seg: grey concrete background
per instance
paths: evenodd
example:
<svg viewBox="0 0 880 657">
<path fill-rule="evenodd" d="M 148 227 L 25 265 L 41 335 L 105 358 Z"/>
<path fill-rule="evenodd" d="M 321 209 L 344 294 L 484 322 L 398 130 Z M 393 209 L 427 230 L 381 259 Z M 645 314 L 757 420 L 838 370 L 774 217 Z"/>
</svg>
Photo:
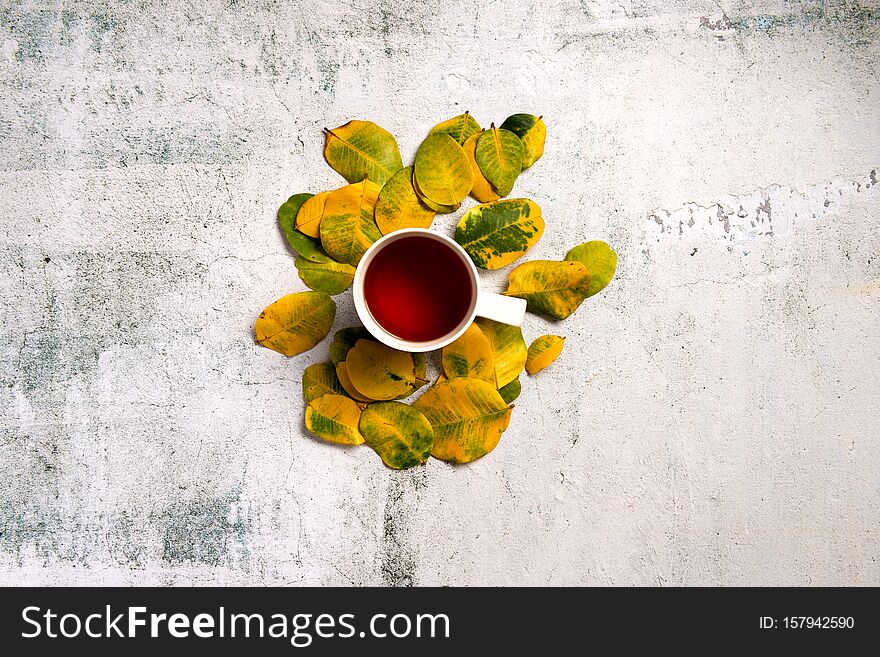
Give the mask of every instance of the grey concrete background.
<svg viewBox="0 0 880 657">
<path fill-rule="evenodd" d="M 0 378 L 0 584 L 657 584 L 880 584 L 880 397 L 880 221 L 880 9 L 876 3 L 605 0 L 206 2 L 1 2 L 0 7 L 0 298 L 3 303 Z M 554 331 L 569 336 L 561 361 L 524 384 L 510 428 L 493 454 L 464 468 L 437 462 L 404 474 L 387 470 L 370 450 L 337 448 L 304 435 L 300 372 L 326 355 L 327 343 L 291 360 L 253 344 L 252 323 L 265 304 L 302 287 L 275 221 L 275 209 L 290 193 L 333 188 L 343 181 L 321 160 L 322 127 L 368 117 L 393 132 L 409 160 L 431 124 L 467 109 L 485 125 L 520 110 L 545 115 L 549 133 L 546 156 L 518 180 L 515 191 L 542 206 L 549 230 L 529 257 L 560 258 L 568 247 L 586 239 L 607 239 L 621 256 L 617 279 L 559 327 L 529 316 L 527 338 Z M 341 295 L 336 329 L 354 320 L 350 295 Z M 501 289 L 506 271 L 485 278 L 487 287 Z M 438 218 L 437 230 L 450 231 L 457 215 Z"/>
</svg>

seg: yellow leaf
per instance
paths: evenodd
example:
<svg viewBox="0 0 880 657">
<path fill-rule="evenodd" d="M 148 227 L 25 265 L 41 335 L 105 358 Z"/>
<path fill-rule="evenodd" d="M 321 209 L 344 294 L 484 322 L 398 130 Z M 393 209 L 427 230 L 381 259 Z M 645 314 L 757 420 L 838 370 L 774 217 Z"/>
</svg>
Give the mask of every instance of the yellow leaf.
<svg viewBox="0 0 880 657">
<path fill-rule="evenodd" d="M 415 365 L 412 354 L 393 349 L 374 340 L 358 340 L 354 348 L 349 351 L 346 359 L 347 373 L 355 389 L 363 395 L 376 400 L 392 400 L 411 391 L 416 386 Z"/>
<path fill-rule="evenodd" d="M 325 204 L 331 193 L 330 191 L 320 193 L 309 198 L 301 205 L 295 219 L 295 228 L 304 234 L 314 238 L 318 238 L 320 225 L 324 212 Z"/>
<path fill-rule="evenodd" d="M 580 262 L 535 260 L 523 263 L 509 273 L 508 288 L 504 295 L 519 297 L 527 300 L 527 309 L 531 312 L 557 320 L 564 319 L 577 309 L 588 293 L 590 277 L 588 270 Z"/>
<path fill-rule="evenodd" d="M 381 237 L 373 216 L 380 189 L 378 185 L 369 180 L 349 185 L 332 192 L 326 202 L 323 218 L 320 224 L 320 234 L 322 245 L 327 254 L 337 261 L 355 266 L 370 245 Z"/>
<path fill-rule="evenodd" d="M 533 341 L 528 350 L 528 356 L 525 367 L 528 374 L 532 375 L 547 367 L 558 357 L 562 350 L 565 338 L 553 335 L 543 335 Z"/>
<path fill-rule="evenodd" d="M 476 322 L 489 342 L 492 351 L 495 370 L 495 385 L 499 390 L 517 378 L 524 368 L 527 356 L 527 346 L 522 334 L 521 328 L 482 318 L 478 318 Z"/>
<path fill-rule="evenodd" d="M 428 135 L 420 146 L 415 158 L 414 169 L 414 177 L 422 194 L 433 203 L 450 206 L 459 203 L 470 193 L 473 182 L 473 175 L 467 158 L 460 144 L 448 134 Z"/>
<path fill-rule="evenodd" d="M 421 202 L 412 185 L 413 167 L 405 167 L 397 172 L 385 185 L 379 194 L 375 210 L 375 220 L 380 231 L 386 235 L 397 230 L 407 228 L 429 228 L 434 218 L 435 212 Z"/>
<path fill-rule="evenodd" d="M 482 130 L 476 120 L 467 111 L 465 113 L 448 120 L 442 122 L 433 127 L 430 132 L 431 135 L 440 134 L 448 134 L 458 143 L 462 145 L 474 134 L 478 133 Z"/>
<path fill-rule="evenodd" d="M 508 130 L 497 128 L 492 124 L 490 130 L 483 132 L 478 138 L 475 149 L 475 159 L 482 173 L 501 197 L 507 196 L 511 192 L 515 181 L 522 169 L 523 155 L 523 146 L 520 138 Z"/>
<path fill-rule="evenodd" d="M 329 347 L 329 354 L 331 362 L 335 365 L 346 360 L 347 354 L 355 345 L 359 339 L 372 339 L 373 336 L 362 326 L 355 326 L 341 329 L 336 332 L 332 341 Z"/>
<path fill-rule="evenodd" d="M 296 293 L 285 296 L 268 306 L 259 316 L 255 324 L 256 341 L 262 345 L 289 357 L 311 349 L 329 333 L 336 312 L 336 306 L 333 300 L 324 292 L 313 291 Z"/>
<path fill-rule="evenodd" d="M 322 439 L 339 444 L 354 445 L 362 444 L 364 440 L 358 429 L 361 413 L 360 408 L 349 398 L 335 394 L 327 394 L 310 401 L 306 409 L 305 423 L 308 430 Z"/>
<path fill-rule="evenodd" d="M 336 365 L 336 373 L 340 384 L 347 394 L 354 399 L 360 402 L 372 402 L 376 400 L 364 395 L 358 391 L 351 381 L 347 368 L 346 362 L 342 361 Z"/>
<path fill-rule="evenodd" d="M 295 263 L 299 276 L 307 286 L 314 290 L 319 290 L 331 295 L 339 294 L 347 289 L 352 283 L 356 269 L 350 265 L 333 261 L 328 258 L 328 262 L 314 262 L 300 255 L 296 258 Z"/>
<path fill-rule="evenodd" d="M 412 182 L 413 188 L 421 202 L 427 207 L 436 213 L 445 214 L 456 212 L 460 207 L 462 203 L 457 203 L 453 205 L 446 205 L 435 203 L 426 197 L 418 186 L 418 183 L 413 175 Z"/>
<path fill-rule="evenodd" d="M 509 423 L 511 411 L 493 386 L 479 379 L 456 378 L 435 384 L 414 402 L 413 406 L 422 412 L 432 425 L 434 432 L 434 444 L 431 455 L 436 458 L 457 463 L 467 463 L 483 456 L 495 448 Z"/>
<path fill-rule="evenodd" d="M 615 274 L 618 260 L 616 252 L 605 242 L 600 240 L 586 242 L 572 248 L 565 256 L 565 260 L 581 262 L 591 274 L 587 297 L 592 296 L 606 287 Z"/>
<path fill-rule="evenodd" d="M 524 147 L 522 168 L 525 169 L 531 166 L 543 155 L 546 136 L 546 127 L 541 117 L 537 117 L 530 114 L 514 114 L 505 120 L 500 127 L 515 133 L 521 140 Z"/>
<path fill-rule="evenodd" d="M 475 151 L 477 140 L 481 133 L 475 133 L 469 137 L 463 145 L 463 149 L 469 161 L 474 176 L 474 180 L 470 194 L 473 198 L 482 203 L 486 203 L 498 200 L 500 197 L 489 181 L 485 178 L 476 162 L 475 155 Z"/>
<path fill-rule="evenodd" d="M 367 444 L 377 452 L 387 466 L 396 469 L 404 469 L 425 463 L 430 455 L 434 440 L 433 428 L 421 412 L 409 405 L 398 402 L 377 402 L 369 405 L 361 414 L 359 429 Z"/>
<path fill-rule="evenodd" d="M 332 363 L 319 363 L 308 366 L 304 371 L 302 377 L 302 384 L 304 397 L 307 401 L 311 401 L 326 394 L 344 394 L 344 390 L 339 382 Z"/>
<path fill-rule="evenodd" d="M 444 372 L 449 379 L 460 377 L 467 377 L 480 379 L 495 384 L 495 375 L 492 351 L 488 340 L 477 324 L 471 324 L 465 332 L 452 343 L 443 348 L 441 358 Z"/>
<path fill-rule="evenodd" d="M 540 239 L 544 230 L 544 223 L 539 206 L 529 199 L 508 199 L 480 205 L 471 208 L 465 213 L 456 226 L 455 239 L 465 250 L 477 266 L 483 269 L 493 270 L 506 266 L 520 257 Z"/>
<path fill-rule="evenodd" d="M 334 129 L 325 129 L 326 136 L 324 154 L 326 161 L 350 183 L 358 183 L 366 178 L 380 185 L 384 184 L 403 165 L 396 139 L 388 132 L 374 123 L 367 121 L 354 120 Z"/>
</svg>

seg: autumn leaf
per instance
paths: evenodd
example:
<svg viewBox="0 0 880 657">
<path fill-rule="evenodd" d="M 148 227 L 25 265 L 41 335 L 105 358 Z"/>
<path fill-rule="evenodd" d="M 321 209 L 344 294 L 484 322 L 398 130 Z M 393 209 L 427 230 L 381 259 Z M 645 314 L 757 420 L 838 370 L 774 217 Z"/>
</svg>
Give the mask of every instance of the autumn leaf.
<svg viewBox="0 0 880 657">
<path fill-rule="evenodd" d="M 367 121 L 353 120 L 335 129 L 325 129 L 325 143 L 324 156 L 329 165 L 346 179 L 350 183 L 358 183 L 366 178 L 381 186 L 388 180 L 403 166 L 397 142 L 391 134 L 374 123 Z"/>
<path fill-rule="evenodd" d="M 495 448 L 510 421 L 511 410 L 503 400 L 494 386 L 480 379 L 466 378 L 455 378 L 435 384 L 414 402 L 413 406 L 422 412 L 432 425 L 434 432 L 434 444 L 431 454 L 436 458 L 457 463 L 467 463 L 483 456 Z"/>
<path fill-rule="evenodd" d="M 355 268 L 350 265 L 329 260 L 325 262 L 314 262 L 306 259 L 302 256 L 298 256 L 294 263 L 298 271 L 299 276 L 307 286 L 314 290 L 321 291 L 331 295 L 339 294 L 347 289 L 353 283 Z"/>
<path fill-rule="evenodd" d="M 477 324 L 471 324 L 465 332 L 453 342 L 442 349 L 441 359 L 444 372 L 449 379 L 460 377 L 469 377 L 485 380 L 495 385 L 495 375 L 492 351 L 488 340 Z"/>
<path fill-rule="evenodd" d="M 545 368 L 549 365 L 558 357 L 562 350 L 565 338 L 554 335 L 543 335 L 533 341 L 528 350 L 528 356 L 525 367 L 528 374 L 533 375 Z"/>
<path fill-rule="evenodd" d="M 336 370 L 337 378 L 347 395 L 359 402 L 368 403 L 378 401 L 361 393 L 353 384 L 348 373 L 347 364 L 344 360 L 336 365 Z"/>
<path fill-rule="evenodd" d="M 463 145 L 463 149 L 468 159 L 474 178 L 474 180 L 470 194 L 473 198 L 482 203 L 486 203 L 498 200 L 500 196 L 483 174 L 476 162 L 475 155 L 476 143 L 481 133 L 475 133 L 469 137 Z"/>
<path fill-rule="evenodd" d="M 344 390 L 338 380 L 333 363 L 316 363 L 308 367 L 303 371 L 302 380 L 303 393 L 306 400 L 311 401 L 326 394 L 337 394 L 344 395 Z"/>
<path fill-rule="evenodd" d="M 589 288 L 590 274 L 580 262 L 535 260 L 518 265 L 509 275 L 508 288 L 503 294 L 526 299 L 528 311 L 556 320 L 564 319 L 577 309 L 586 297 Z"/>
<path fill-rule="evenodd" d="M 510 131 L 519 137 L 523 144 L 523 169 L 529 168 L 543 155 L 546 136 L 546 127 L 541 117 L 537 117 L 530 114 L 513 114 L 502 123 L 501 128 Z"/>
<path fill-rule="evenodd" d="M 350 349 L 354 347 L 358 340 L 363 339 L 372 339 L 373 336 L 362 326 L 355 326 L 341 329 L 336 332 L 329 348 L 329 354 L 331 362 L 335 365 L 346 360 L 347 355 Z"/>
<path fill-rule="evenodd" d="M 403 469 L 422 464 L 427 461 L 434 443 L 434 434 L 432 426 L 421 412 L 409 405 L 400 402 L 390 401 L 370 404 L 362 413 L 360 418 L 359 429 L 366 443 L 377 452 L 387 466 L 396 469 Z"/>
<path fill-rule="evenodd" d="M 476 206 L 466 212 L 456 226 L 455 239 L 466 251 L 477 266 L 483 269 L 493 270 L 506 266 L 520 257 L 540 239 L 544 230 L 544 222 L 537 204 L 527 199 L 509 199 Z"/>
<path fill-rule="evenodd" d="M 337 189 L 328 196 L 320 226 L 320 235 L 323 248 L 336 261 L 356 266 L 363 254 L 371 244 L 381 237 L 373 216 L 380 189 L 379 185 L 367 180 Z"/>
<path fill-rule="evenodd" d="M 326 202 L 332 192 L 327 191 L 315 195 L 304 201 L 296 215 L 295 220 L 295 228 L 304 234 L 314 238 L 318 238 L 320 234 L 320 226 L 323 216 Z"/>
<path fill-rule="evenodd" d="M 415 364 L 410 353 L 399 351 L 373 340 L 359 340 L 349 352 L 346 359 L 347 374 L 356 390 L 363 395 L 374 400 L 392 400 L 412 390 L 415 386 Z"/>
<path fill-rule="evenodd" d="M 499 394 L 505 403 L 509 404 L 518 398 L 521 392 L 521 384 L 518 378 L 513 380 L 501 388 L 499 390 Z"/>
<path fill-rule="evenodd" d="M 257 343 L 291 357 L 310 349 L 328 334 L 336 312 L 336 305 L 330 296 L 323 292 L 314 291 L 288 294 L 267 307 L 257 319 L 255 329 Z"/>
<path fill-rule="evenodd" d="M 427 198 L 420 189 L 414 175 L 412 181 L 413 188 L 421 202 L 427 207 L 436 213 L 441 214 L 448 214 L 457 211 L 460 207 L 462 203 L 458 203 L 451 205 L 445 205 L 436 203 Z"/>
<path fill-rule="evenodd" d="M 565 260 L 579 262 L 585 266 L 591 275 L 587 296 L 590 297 L 603 289 L 608 285 L 615 274 L 617 265 L 617 254 L 606 242 L 598 240 L 583 243 L 572 248 L 565 256 Z"/>
<path fill-rule="evenodd" d="M 499 390 L 517 378 L 524 368 L 527 356 L 527 347 L 520 327 L 509 325 L 483 318 L 477 318 L 476 322 L 489 342 L 493 356 L 495 375 L 494 383 Z"/>
<path fill-rule="evenodd" d="M 310 401 L 306 409 L 305 418 L 306 428 L 315 435 L 325 440 L 336 443 L 350 445 L 358 445 L 363 443 L 364 439 L 358 429 L 361 413 L 360 409 L 355 402 L 347 397 L 335 394 L 326 394 Z"/>
<path fill-rule="evenodd" d="M 405 167 L 397 172 L 385 185 L 379 194 L 375 209 L 375 222 L 384 236 L 399 229 L 410 228 L 429 228 L 436 213 L 424 204 L 414 190 L 412 183 L 413 167 Z"/>
<path fill-rule="evenodd" d="M 460 144 L 448 134 L 428 135 L 420 146 L 415 158 L 414 177 L 422 194 L 431 201 L 437 204 L 449 206 L 459 203 L 469 194 L 473 183 L 473 175 L 467 158 Z"/>
<path fill-rule="evenodd" d="M 301 193 L 292 196 L 279 207 L 278 214 L 279 224 L 290 246 L 300 255 L 315 262 L 327 262 L 331 260 L 322 250 L 319 241 L 295 229 L 296 218 L 301 206 L 314 195 L 308 193 Z"/>
<path fill-rule="evenodd" d="M 514 182 L 521 172 L 523 159 L 523 144 L 519 137 L 506 129 L 496 128 L 493 123 L 491 128 L 480 135 L 477 141 L 475 149 L 475 159 L 482 173 L 501 197 L 507 196 L 512 190 Z"/>
<path fill-rule="evenodd" d="M 481 128 L 475 119 L 467 111 L 465 113 L 448 120 L 442 122 L 433 127 L 430 132 L 431 135 L 442 134 L 447 134 L 453 138 L 458 144 L 463 145 L 471 136 L 480 132 Z"/>
</svg>

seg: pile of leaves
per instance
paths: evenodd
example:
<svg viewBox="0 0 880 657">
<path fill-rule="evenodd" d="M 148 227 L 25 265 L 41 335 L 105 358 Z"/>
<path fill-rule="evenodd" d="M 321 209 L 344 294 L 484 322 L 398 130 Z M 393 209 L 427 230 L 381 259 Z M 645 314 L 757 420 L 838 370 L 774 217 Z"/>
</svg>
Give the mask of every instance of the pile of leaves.
<svg viewBox="0 0 880 657">
<path fill-rule="evenodd" d="M 356 120 L 326 132 L 324 158 L 349 184 L 328 192 L 294 194 L 278 210 L 279 224 L 297 256 L 294 263 L 301 279 L 313 291 L 288 294 L 267 307 L 256 321 L 256 342 L 289 357 L 313 348 L 329 334 L 337 311 L 332 296 L 346 291 L 352 284 L 357 263 L 371 244 L 387 233 L 410 227 L 430 228 L 437 214 L 456 212 L 468 194 L 481 203 L 467 210 L 455 226 L 454 237 L 479 268 L 490 270 L 507 266 L 524 255 L 541 237 L 545 228 L 539 205 L 526 198 L 507 199 L 519 175 L 543 156 L 546 128 L 541 117 L 518 113 L 484 131 L 468 112 L 434 126 L 417 151 L 413 165 L 404 167 L 395 137 L 373 122 Z M 454 463 L 467 463 L 493 451 L 509 424 L 513 405 L 521 390 L 519 377 L 523 369 L 532 376 L 552 363 L 563 350 L 564 337 L 541 335 L 527 347 L 521 329 L 480 318 L 440 354 L 443 374 L 410 405 L 401 401 L 427 385 L 427 362 L 424 354 L 401 352 L 376 341 L 362 325 L 337 330 L 329 348 L 329 361 L 307 366 L 302 377 L 306 428 L 323 440 L 348 445 L 369 444 L 390 468 L 408 468 L 424 463 L 430 456 Z M 532 260 L 510 271 L 506 294 L 527 300 L 527 310 L 552 320 L 563 320 L 608 284 L 616 271 L 617 255 L 604 241 L 591 241 L 573 247 L 562 260 Z"/>
</svg>

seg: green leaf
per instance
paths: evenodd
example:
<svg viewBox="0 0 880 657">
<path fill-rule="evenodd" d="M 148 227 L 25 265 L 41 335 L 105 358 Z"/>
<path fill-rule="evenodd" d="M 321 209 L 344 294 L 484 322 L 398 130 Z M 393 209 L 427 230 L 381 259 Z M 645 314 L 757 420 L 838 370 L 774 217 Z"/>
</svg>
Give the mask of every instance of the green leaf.
<svg viewBox="0 0 880 657">
<path fill-rule="evenodd" d="M 587 298 L 602 290 L 608 285 L 615 274 L 617 265 L 617 253 L 604 241 L 596 240 L 586 242 L 572 248 L 565 256 L 565 260 L 581 262 L 590 273 L 591 279 L 588 288 Z"/>
<path fill-rule="evenodd" d="M 296 217 L 302 205 L 314 195 L 307 193 L 300 193 L 292 196 L 280 206 L 278 213 L 279 223 L 289 244 L 297 253 L 305 258 L 314 262 L 327 262 L 331 260 L 321 249 L 319 240 L 310 237 L 295 229 Z"/>
<path fill-rule="evenodd" d="M 495 387 L 480 379 L 466 378 L 455 378 L 440 382 L 431 387 L 412 405 L 422 412 L 432 425 L 434 432 L 434 444 L 431 454 L 436 458 L 457 463 L 467 463 L 483 456 L 495 448 L 510 421 L 511 410 L 501 397 Z"/>
<path fill-rule="evenodd" d="M 433 429 L 427 419 L 420 411 L 404 403 L 392 401 L 371 404 L 361 413 L 359 429 L 366 443 L 377 452 L 387 466 L 396 469 L 403 469 L 422 464 L 427 461 L 434 443 Z"/>
<path fill-rule="evenodd" d="M 341 329 L 336 332 L 329 348 L 329 354 L 331 362 L 335 365 L 346 360 L 348 352 L 354 347 L 358 340 L 363 339 L 374 339 L 364 326 L 355 326 Z"/>
<path fill-rule="evenodd" d="M 476 120 L 467 111 L 465 113 L 437 124 L 430 132 L 431 135 L 440 134 L 447 134 L 453 138 L 458 144 L 463 145 L 471 135 L 478 133 L 482 130 Z"/>
<path fill-rule="evenodd" d="M 261 313 L 256 322 L 255 330 L 257 343 L 291 357 L 310 349 L 326 336 L 329 331 L 336 313 L 336 305 L 330 296 L 323 292 L 313 291 L 289 294 L 271 304 Z"/>
<path fill-rule="evenodd" d="M 520 327 L 509 325 L 483 318 L 477 318 L 476 322 L 486 337 L 492 350 L 495 372 L 495 385 L 499 390 L 518 377 L 524 368 L 527 356 L 527 346 Z"/>
<path fill-rule="evenodd" d="M 490 344 L 478 325 L 474 323 L 456 340 L 442 349 L 441 359 L 444 372 L 449 379 L 460 377 L 468 377 L 482 379 L 495 385 L 495 375 L 493 357 Z"/>
<path fill-rule="evenodd" d="M 499 393 L 505 403 L 509 404 L 518 398 L 521 393 L 521 384 L 518 378 L 513 380 L 506 385 L 499 389 Z"/>
<path fill-rule="evenodd" d="M 358 183 L 366 178 L 381 186 L 398 170 L 403 166 L 397 142 L 391 134 L 373 122 L 353 120 L 335 129 L 324 129 L 326 134 L 324 154 L 327 163 L 350 183 Z"/>
<path fill-rule="evenodd" d="M 554 335 L 543 335 L 533 341 L 528 350 L 528 356 L 525 367 L 529 375 L 533 375 L 550 365 L 560 354 L 566 338 Z"/>
<path fill-rule="evenodd" d="M 492 185 L 501 197 L 507 196 L 512 190 L 515 181 L 522 169 L 524 147 L 520 138 L 508 130 L 497 128 L 492 124 L 491 128 L 480 135 L 477 141 L 475 151 L 475 159 L 484 176 Z"/>
<path fill-rule="evenodd" d="M 302 377 L 302 384 L 304 397 L 307 401 L 311 401 L 326 394 L 335 394 L 344 395 L 344 389 L 340 384 L 336 375 L 335 368 L 332 363 L 318 363 L 309 366 L 304 371 Z"/>
<path fill-rule="evenodd" d="M 332 192 L 326 202 L 320 226 L 321 243 L 327 254 L 337 261 L 355 266 L 369 246 L 381 237 L 373 217 L 375 207 L 380 189 L 379 185 L 365 179 L 361 182 L 349 185 Z"/>
<path fill-rule="evenodd" d="M 355 402 L 347 397 L 334 394 L 327 394 L 310 401 L 306 409 L 305 420 L 306 428 L 315 435 L 325 440 L 336 443 L 348 445 L 361 445 L 364 441 L 358 429 L 361 411 Z"/>
<path fill-rule="evenodd" d="M 467 157 L 459 143 L 448 134 L 428 135 L 420 146 L 415 158 L 415 170 L 414 177 L 422 194 L 433 203 L 447 206 L 459 203 L 470 193 L 473 182 L 473 175 Z"/>
<path fill-rule="evenodd" d="M 564 319 L 577 309 L 588 294 L 590 275 L 587 269 L 580 262 L 535 260 L 524 263 L 516 267 L 509 275 L 508 288 L 504 295 L 519 297 L 527 300 L 527 309 L 531 312 L 556 320 Z"/>
<path fill-rule="evenodd" d="M 476 206 L 466 212 L 456 226 L 455 239 L 465 250 L 477 266 L 483 269 L 493 270 L 506 266 L 520 257 L 540 239 L 544 230 L 544 223 L 539 206 L 529 199 L 509 199 Z"/>
<path fill-rule="evenodd" d="M 523 143 L 524 150 L 522 169 L 528 168 L 543 155 L 546 136 L 546 127 L 541 117 L 537 117 L 530 114 L 514 114 L 505 120 L 501 127 L 517 135 Z"/>
<path fill-rule="evenodd" d="M 412 182 L 413 167 L 405 167 L 397 172 L 385 185 L 379 194 L 375 210 L 375 221 L 383 236 L 400 229 L 416 227 L 421 228 L 429 228 L 436 213 L 424 204 L 414 190 Z"/>
<path fill-rule="evenodd" d="M 331 295 L 336 295 L 346 290 L 353 283 L 355 268 L 350 265 L 329 260 L 321 263 L 311 261 L 306 259 L 302 256 L 298 256 L 295 261 L 299 276 L 310 289 L 321 291 Z"/>
<path fill-rule="evenodd" d="M 469 161 L 474 176 L 474 180 L 470 195 L 480 203 L 488 203 L 498 200 L 500 197 L 495 189 L 485 177 L 476 162 L 475 155 L 476 144 L 482 131 L 470 136 L 463 145 L 463 149 Z"/>
</svg>

